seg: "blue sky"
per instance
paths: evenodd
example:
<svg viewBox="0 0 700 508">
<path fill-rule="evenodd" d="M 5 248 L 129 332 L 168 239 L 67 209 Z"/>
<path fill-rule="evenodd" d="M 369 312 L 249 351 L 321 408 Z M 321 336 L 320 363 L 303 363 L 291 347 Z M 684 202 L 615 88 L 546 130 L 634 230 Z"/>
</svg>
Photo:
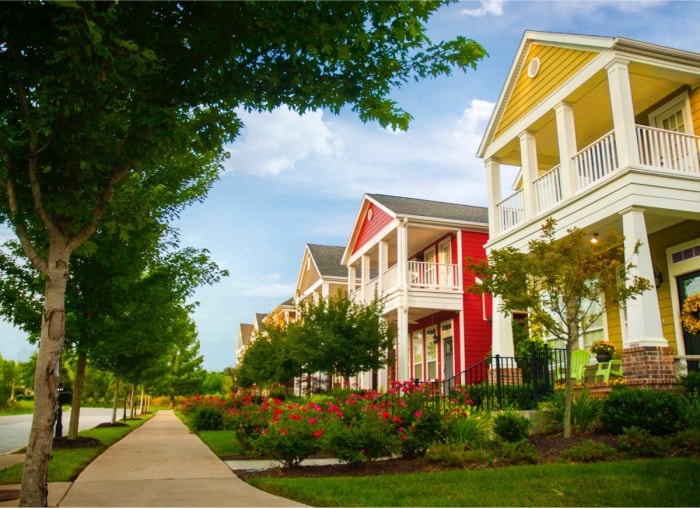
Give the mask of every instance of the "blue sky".
<svg viewBox="0 0 700 508">
<path fill-rule="evenodd" d="M 606 36 L 620 36 L 700 52 L 700 23 L 697 15 L 700 3 L 653 1 L 517 1 L 487 0 L 460 2 L 439 11 L 428 24 L 428 34 L 436 41 L 463 35 L 481 43 L 491 55 L 474 71 L 408 85 L 392 95 L 414 118 L 409 131 L 400 133 L 380 128 L 376 123 L 363 124 L 350 111 L 337 116 L 321 111 L 301 117 L 284 109 L 268 114 L 242 114 L 246 126 L 240 138 L 228 148 L 232 154 L 225 171 L 205 202 L 184 211 L 178 224 L 183 245 L 209 249 L 212 258 L 231 274 L 216 286 L 201 288 L 194 298 L 200 303 L 195 315 L 206 370 L 221 370 L 234 363 L 239 323 L 252 323 L 255 313 L 265 313 L 293 295 L 305 244 L 345 245 L 364 193 L 377 193 L 487 206 L 484 164 L 474 155 L 525 30 L 532 30 Z M 22 333 L 0 324 L 0 352 L 4 358 L 25 361 L 33 350 Z"/>
</svg>

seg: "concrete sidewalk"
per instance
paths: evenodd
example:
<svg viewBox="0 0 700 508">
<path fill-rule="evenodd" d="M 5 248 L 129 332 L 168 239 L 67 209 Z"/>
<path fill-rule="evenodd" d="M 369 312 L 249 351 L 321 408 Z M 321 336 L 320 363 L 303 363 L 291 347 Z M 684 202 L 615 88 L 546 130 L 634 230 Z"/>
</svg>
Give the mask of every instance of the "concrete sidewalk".
<svg viewBox="0 0 700 508">
<path fill-rule="evenodd" d="M 192 506 L 264 506 L 268 507 L 303 506 L 295 502 L 266 493 L 252 487 L 241 480 L 195 435 L 190 433 L 184 424 L 170 411 L 159 411 L 153 418 L 105 451 L 82 472 L 58 505 L 62 507 L 95 506 Z"/>
</svg>

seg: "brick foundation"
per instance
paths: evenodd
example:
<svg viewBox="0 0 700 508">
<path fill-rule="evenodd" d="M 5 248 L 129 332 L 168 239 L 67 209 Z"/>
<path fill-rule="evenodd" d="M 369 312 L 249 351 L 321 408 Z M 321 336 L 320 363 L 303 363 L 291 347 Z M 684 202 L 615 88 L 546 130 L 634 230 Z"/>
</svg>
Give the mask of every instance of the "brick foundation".
<svg viewBox="0 0 700 508">
<path fill-rule="evenodd" d="M 522 372 L 521 368 L 500 368 L 500 379 L 502 385 L 521 385 L 523 381 L 522 380 Z M 498 382 L 496 369 L 489 369 L 489 380 L 490 384 L 494 385 Z"/>
<path fill-rule="evenodd" d="M 668 389 L 672 386 L 675 390 L 676 382 L 676 372 L 674 361 L 673 350 L 669 347 L 653 347 L 648 346 L 627 348 L 622 351 L 623 374 L 627 385 L 632 386 L 646 386 L 653 389 Z"/>
</svg>

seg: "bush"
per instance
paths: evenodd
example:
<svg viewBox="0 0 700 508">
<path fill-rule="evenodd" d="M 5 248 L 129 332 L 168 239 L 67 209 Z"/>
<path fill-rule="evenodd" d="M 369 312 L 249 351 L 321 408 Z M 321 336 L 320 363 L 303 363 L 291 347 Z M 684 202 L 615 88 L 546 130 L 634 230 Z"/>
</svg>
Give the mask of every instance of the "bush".
<svg viewBox="0 0 700 508">
<path fill-rule="evenodd" d="M 445 415 L 445 424 L 444 429 L 446 442 L 466 444 L 472 448 L 477 448 L 483 446 L 492 441 L 493 433 L 493 422 L 488 413 L 479 413 L 470 415 L 462 411 L 455 410 L 450 412 Z"/>
<path fill-rule="evenodd" d="M 578 445 L 570 448 L 561 452 L 561 457 L 564 459 L 575 462 L 596 462 L 608 460 L 615 457 L 617 451 L 615 448 L 605 444 L 591 440 L 587 440 Z"/>
<path fill-rule="evenodd" d="M 424 410 L 417 410 L 413 416 L 412 421 L 408 427 L 403 426 L 399 427 L 400 437 L 403 440 L 401 454 L 405 457 L 416 457 L 424 455 L 429 447 L 434 443 L 444 442 L 444 419 L 442 414 L 438 410 L 431 408 L 427 408 Z"/>
<path fill-rule="evenodd" d="M 582 433 L 594 431 L 599 426 L 602 413 L 603 404 L 600 400 L 592 398 L 586 389 L 578 394 L 573 395 L 571 409 L 571 423 L 572 431 Z M 539 410 L 534 417 L 535 426 L 545 433 L 562 431 L 563 426 L 565 407 L 565 391 L 558 390 L 539 405 Z"/>
<path fill-rule="evenodd" d="M 685 428 L 700 429 L 700 393 L 690 395 L 681 395 L 680 400 L 681 422 Z"/>
<path fill-rule="evenodd" d="M 654 435 L 661 435 L 673 433 L 678 429 L 681 422 L 681 408 L 679 395 L 664 391 L 655 391 L 647 389 L 632 389 L 621 387 L 613 390 L 603 404 L 602 420 L 604 429 L 609 432 L 619 434 L 626 428 L 636 427 L 645 430 Z"/>
<path fill-rule="evenodd" d="M 531 426 L 530 420 L 514 411 L 507 411 L 497 415 L 494 420 L 494 431 L 503 441 L 510 442 L 515 442 L 523 440 L 528 437 Z"/>
<path fill-rule="evenodd" d="M 337 419 L 334 424 L 327 425 L 324 451 L 335 457 L 342 462 L 351 463 L 357 463 L 374 460 L 381 457 L 389 456 L 399 451 L 401 445 L 401 441 L 391 422 L 390 413 L 365 410 L 355 420 L 346 424 L 342 419 Z"/>
<path fill-rule="evenodd" d="M 534 445 L 524 440 L 521 440 L 516 442 L 503 442 L 498 445 L 497 452 L 498 460 L 504 465 L 531 464 L 535 464 L 539 462 L 540 458 L 539 452 Z"/>
<path fill-rule="evenodd" d="M 633 458 L 642 457 L 663 457 L 668 456 L 670 449 L 669 443 L 659 436 L 652 435 L 648 430 L 636 427 L 625 428 L 619 439 L 619 444 L 620 450 L 624 451 L 627 457 Z"/>
<path fill-rule="evenodd" d="M 669 437 L 670 446 L 675 450 L 675 454 L 681 456 L 698 456 L 700 453 L 700 429 L 696 428 L 690 428 L 679 432 Z"/>
<path fill-rule="evenodd" d="M 223 430 L 223 416 L 221 412 L 213 408 L 206 407 L 202 407 L 196 409 L 188 414 L 186 421 L 188 426 L 191 430 L 196 432 L 206 430 Z"/>
<path fill-rule="evenodd" d="M 458 444 L 438 443 L 428 449 L 425 455 L 425 460 L 443 465 L 449 467 L 466 467 L 476 465 L 490 465 L 493 461 L 493 454 L 483 448 L 475 449 L 470 449 L 468 444 L 462 443 Z"/>
<path fill-rule="evenodd" d="M 700 371 L 689 371 L 688 374 L 680 379 L 681 385 L 685 394 L 691 396 L 700 396 Z"/>
</svg>

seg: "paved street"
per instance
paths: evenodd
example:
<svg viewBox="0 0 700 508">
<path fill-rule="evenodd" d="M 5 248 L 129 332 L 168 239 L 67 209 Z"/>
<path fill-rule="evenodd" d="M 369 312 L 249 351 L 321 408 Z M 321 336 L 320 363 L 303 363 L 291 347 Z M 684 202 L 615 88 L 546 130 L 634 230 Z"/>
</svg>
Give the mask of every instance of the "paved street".
<svg viewBox="0 0 700 508">
<path fill-rule="evenodd" d="M 26 446 L 29 437 L 32 415 L 22 415 L 6 416 L 0 417 L 0 454 L 5 453 Z M 102 423 L 111 421 L 112 409 L 102 408 L 81 408 L 80 416 L 79 429 L 82 430 L 93 428 Z M 63 425 L 63 435 L 67 435 L 70 418 L 70 409 L 64 410 L 62 419 Z M 118 410 L 117 418 L 121 417 L 122 412 Z"/>
</svg>

